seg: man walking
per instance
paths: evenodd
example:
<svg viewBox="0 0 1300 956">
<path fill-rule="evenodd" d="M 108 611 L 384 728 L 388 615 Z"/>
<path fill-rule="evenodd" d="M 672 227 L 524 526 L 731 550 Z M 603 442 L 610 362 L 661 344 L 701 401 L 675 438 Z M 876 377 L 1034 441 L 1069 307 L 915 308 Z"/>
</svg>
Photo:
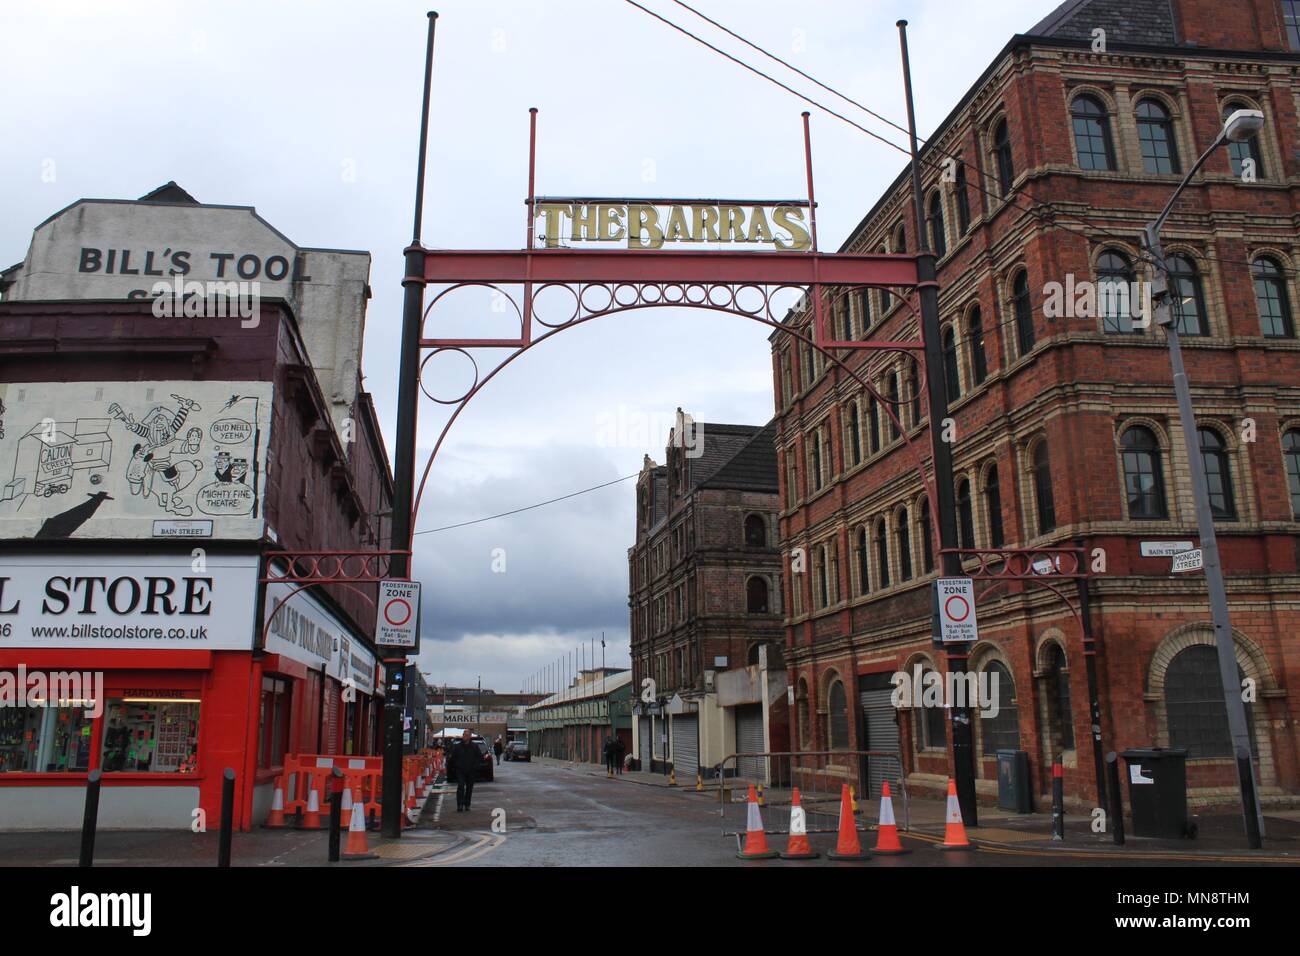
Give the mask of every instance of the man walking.
<svg viewBox="0 0 1300 956">
<path fill-rule="evenodd" d="M 621 775 L 624 770 L 626 747 L 621 737 L 614 737 L 614 758 L 616 773 Z"/>
<path fill-rule="evenodd" d="M 477 769 L 482 757 L 472 739 L 472 732 L 466 728 L 460 741 L 453 746 L 448 761 L 448 775 L 454 774 L 457 782 L 457 811 L 469 811 Z"/>
<path fill-rule="evenodd" d="M 500 765 L 502 755 L 504 748 L 502 737 L 498 734 L 494 740 L 493 749 L 495 756 L 497 765 Z"/>
</svg>

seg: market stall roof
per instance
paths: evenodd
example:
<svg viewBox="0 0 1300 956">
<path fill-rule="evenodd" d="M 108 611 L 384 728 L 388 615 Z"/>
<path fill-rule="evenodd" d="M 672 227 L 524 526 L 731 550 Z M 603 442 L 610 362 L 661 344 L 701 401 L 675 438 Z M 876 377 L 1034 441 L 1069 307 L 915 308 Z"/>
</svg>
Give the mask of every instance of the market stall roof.
<svg viewBox="0 0 1300 956">
<path fill-rule="evenodd" d="M 632 673 L 629 669 L 622 672 L 598 679 L 583 682 L 544 699 L 528 707 L 528 711 L 550 707 L 563 703 L 603 697 L 629 684 L 632 679 Z"/>
</svg>

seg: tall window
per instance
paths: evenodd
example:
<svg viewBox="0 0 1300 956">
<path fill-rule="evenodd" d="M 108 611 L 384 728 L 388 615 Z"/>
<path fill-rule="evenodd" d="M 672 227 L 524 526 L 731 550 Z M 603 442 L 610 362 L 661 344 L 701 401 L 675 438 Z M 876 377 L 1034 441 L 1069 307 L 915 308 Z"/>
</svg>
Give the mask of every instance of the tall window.
<svg viewBox="0 0 1300 956">
<path fill-rule="evenodd" d="M 1227 143 L 1231 169 L 1234 176 L 1239 178 L 1243 175 L 1248 159 L 1252 166 L 1254 176 L 1258 178 L 1263 176 L 1263 168 L 1259 150 L 1258 139 L 1257 135 L 1242 141 Z M 1225 121 L 1235 111 L 1242 108 L 1249 108 L 1242 104 L 1229 104 L 1224 108 L 1223 115 Z"/>
<path fill-rule="evenodd" d="M 977 306 L 972 309 L 968 323 L 968 340 L 970 344 L 973 377 L 975 386 L 981 385 L 986 379 L 988 374 L 987 361 L 980 308 Z"/>
<path fill-rule="evenodd" d="M 1164 491 L 1160 448 L 1154 435 L 1147 427 L 1135 426 L 1126 430 L 1121 439 L 1121 452 L 1129 517 L 1133 519 L 1162 519 L 1168 517 Z"/>
<path fill-rule="evenodd" d="M 1194 264 L 1188 257 L 1181 255 L 1172 255 L 1166 258 L 1169 268 L 1169 290 L 1179 333 L 1183 335 L 1201 336 L 1206 334 L 1205 308 L 1201 278 Z"/>
<path fill-rule="evenodd" d="M 1181 650 L 1169 664 L 1165 679 L 1165 703 L 1171 748 L 1186 748 L 1190 759 L 1233 756 L 1233 751 L 1216 650 L 1212 645 L 1196 644 Z M 1247 725 L 1250 730 L 1252 752 L 1255 748 L 1251 705 L 1246 704 Z M 1238 667 L 1238 677 L 1244 676 Z"/>
<path fill-rule="evenodd" d="M 993 465 L 988 471 L 985 482 L 985 501 L 989 526 L 989 545 L 994 548 L 1000 548 L 1004 546 L 1005 542 L 999 479 L 997 466 Z"/>
<path fill-rule="evenodd" d="M 1256 259 L 1252 267 L 1255 293 L 1263 335 L 1270 337 L 1294 337 L 1294 329 L 1286 284 L 1283 270 L 1274 259 L 1264 256 Z"/>
<path fill-rule="evenodd" d="M 970 211 L 966 177 L 965 164 L 959 161 L 953 186 L 959 236 L 964 236 L 970 227 Z"/>
<path fill-rule="evenodd" d="M 847 749 L 849 745 L 847 699 L 846 691 L 842 681 L 837 680 L 832 683 L 828 697 L 829 749 Z"/>
<path fill-rule="evenodd" d="M 934 570 L 933 537 L 929 499 L 925 497 L 920 506 L 920 529 L 922 541 L 923 572 L 928 573 Z"/>
<path fill-rule="evenodd" d="M 1081 169 L 1107 171 L 1115 168 L 1108 117 L 1105 109 L 1099 101 L 1092 96 L 1082 95 L 1075 98 L 1071 106 L 1071 113 L 1076 149 L 1077 163 Z"/>
<path fill-rule="evenodd" d="M 842 336 L 841 341 L 850 341 L 853 337 L 852 315 L 847 294 L 841 292 L 834 300 L 834 313 L 838 318 L 837 332 Z"/>
<path fill-rule="evenodd" d="M 947 401 L 950 403 L 955 402 L 961 396 L 957 342 L 954 327 L 950 324 L 942 334 L 942 349 Z"/>
<path fill-rule="evenodd" d="M 910 533 L 909 514 L 905 508 L 898 514 L 898 537 L 900 556 L 900 563 L 899 576 L 901 581 L 906 581 L 911 579 L 913 575 Z"/>
<path fill-rule="evenodd" d="M 924 714 L 921 726 L 923 735 L 922 746 L 931 749 L 942 749 L 946 747 L 946 713 L 944 708 L 940 706 L 926 706 L 924 710 Z M 928 676 L 932 674 L 938 677 L 937 673 L 929 668 L 925 668 L 922 673 L 922 686 L 932 679 Z"/>
<path fill-rule="evenodd" d="M 877 525 L 877 535 L 876 540 L 877 550 L 878 580 L 881 587 L 889 587 L 890 581 L 887 536 L 887 526 L 885 521 L 881 520 Z"/>
<path fill-rule="evenodd" d="M 870 395 L 869 402 L 868 427 L 869 431 L 869 447 L 872 455 L 880 450 L 880 414 L 879 403 L 874 395 Z"/>
<path fill-rule="evenodd" d="M 1118 251 L 1107 250 L 1098 257 L 1097 263 L 1098 307 L 1103 319 L 1103 330 L 1110 333 L 1130 333 L 1134 331 L 1132 293 L 1135 277 L 1132 265 L 1127 256 Z"/>
<path fill-rule="evenodd" d="M 812 435 L 811 452 L 811 468 L 814 486 L 814 490 L 820 490 L 823 485 L 823 456 L 820 430 L 815 430 Z"/>
<path fill-rule="evenodd" d="M 1048 651 L 1048 667 L 1047 690 L 1050 726 L 1058 735 L 1059 746 L 1065 750 L 1073 749 L 1075 745 L 1070 696 L 1069 675 L 1065 653 L 1059 644 L 1053 643 Z"/>
<path fill-rule="evenodd" d="M 894 235 L 894 252 L 899 253 L 904 253 L 907 251 L 905 237 L 905 231 L 903 223 L 899 222 L 896 227 Z"/>
<path fill-rule="evenodd" d="M 1017 275 L 1013 284 L 1013 307 L 1019 352 L 1023 356 L 1032 350 L 1035 340 L 1035 335 L 1027 274 L 1023 269 Z"/>
<path fill-rule="evenodd" d="M 746 585 L 747 612 L 751 614 L 765 614 L 769 612 L 769 604 L 768 600 L 769 590 L 767 581 L 763 577 L 755 576 L 749 579 Z"/>
<path fill-rule="evenodd" d="M 869 549 L 867 529 L 863 527 L 858 530 L 856 544 L 858 571 L 858 593 L 865 596 L 870 590 L 868 553 Z"/>
<path fill-rule="evenodd" d="M 1136 112 L 1138 132 L 1145 172 L 1176 174 L 1181 171 L 1174 137 L 1171 117 L 1164 105 L 1155 99 L 1148 98 L 1139 101 Z"/>
<path fill-rule="evenodd" d="M 808 703 L 808 688 L 806 680 L 801 678 L 798 684 L 798 689 L 796 695 L 796 726 L 800 743 L 806 750 L 811 742 L 809 738 Z"/>
<path fill-rule="evenodd" d="M 827 549 L 824 545 L 817 548 L 815 562 L 816 566 L 815 570 L 818 589 L 818 607 L 823 608 L 828 606 L 830 602 L 828 575 Z"/>
<path fill-rule="evenodd" d="M 1214 519 L 1235 520 L 1236 511 L 1228 457 L 1224 440 L 1217 430 L 1209 428 L 1199 428 L 1198 435 L 1200 450 L 1205 469 L 1211 510 Z"/>
<path fill-rule="evenodd" d="M 1294 51 L 1300 50 L 1300 2 L 1296 0 L 1282 0 L 1283 15 L 1290 49 Z"/>
<path fill-rule="evenodd" d="M 933 251 L 937 258 L 942 258 L 946 253 L 946 235 L 941 195 L 937 191 L 932 195 L 929 205 L 929 221 Z"/>
<path fill-rule="evenodd" d="M 1003 118 L 994 129 L 993 140 L 995 158 L 1001 195 L 1005 197 L 1011 193 L 1015 177 L 1009 133 L 1007 122 Z"/>
<path fill-rule="evenodd" d="M 1052 476 L 1046 440 L 1042 440 L 1036 445 L 1033 454 L 1033 473 L 1039 534 L 1047 534 L 1056 529 L 1056 518 L 1052 482 Z"/>
<path fill-rule="evenodd" d="M 990 697 L 995 693 L 998 706 L 996 716 L 981 718 L 982 753 L 986 756 L 993 756 L 1001 749 L 1020 749 L 1018 711 L 1013 680 L 1008 669 L 1001 662 L 993 661 L 986 665 L 982 672 L 987 676 Z M 996 692 L 993 686 L 996 677 Z"/>
<path fill-rule="evenodd" d="M 861 428 L 858 402 L 854 401 L 849 404 L 848 421 L 847 428 L 852 459 L 852 463 L 857 466 L 862 460 Z"/>
<path fill-rule="evenodd" d="M 750 548 L 766 548 L 766 526 L 763 517 L 759 515 L 750 515 L 745 519 L 744 532 L 746 546 Z"/>
<path fill-rule="evenodd" d="M 1282 440 L 1283 453 L 1293 517 L 1300 521 L 1300 430 L 1292 429 L 1284 433 Z"/>
<path fill-rule="evenodd" d="M 971 494 L 969 481 L 963 478 L 957 485 L 956 496 L 959 538 L 959 547 L 972 550 L 975 546 L 975 537 Z"/>
<path fill-rule="evenodd" d="M 854 291 L 854 297 L 856 300 L 859 321 L 864 337 L 871 324 L 870 296 L 869 292 L 864 286 Z"/>
<path fill-rule="evenodd" d="M 891 441 L 900 437 L 900 431 L 897 423 L 902 411 L 899 401 L 899 383 L 898 372 L 890 372 L 888 380 L 887 396 L 893 416 L 889 418 L 889 433 Z"/>
</svg>

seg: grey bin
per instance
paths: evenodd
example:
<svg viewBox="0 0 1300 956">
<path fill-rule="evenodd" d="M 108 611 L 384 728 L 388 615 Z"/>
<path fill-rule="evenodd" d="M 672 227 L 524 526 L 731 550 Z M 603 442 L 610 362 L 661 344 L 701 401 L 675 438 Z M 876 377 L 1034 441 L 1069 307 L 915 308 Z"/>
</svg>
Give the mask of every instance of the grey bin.
<svg viewBox="0 0 1300 956">
<path fill-rule="evenodd" d="M 1188 751 L 1181 749 L 1150 748 L 1125 751 L 1121 755 L 1127 763 L 1128 790 L 1133 834 L 1142 837 L 1180 838 L 1195 835 L 1195 829 L 1188 826 L 1186 773 L 1185 762 Z"/>
<path fill-rule="evenodd" d="M 1032 788 L 1030 774 L 1028 752 L 1021 750 L 997 750 L 998 770 L 998 807 L 1026 814 L 1032 813 Z"/>
</svg>

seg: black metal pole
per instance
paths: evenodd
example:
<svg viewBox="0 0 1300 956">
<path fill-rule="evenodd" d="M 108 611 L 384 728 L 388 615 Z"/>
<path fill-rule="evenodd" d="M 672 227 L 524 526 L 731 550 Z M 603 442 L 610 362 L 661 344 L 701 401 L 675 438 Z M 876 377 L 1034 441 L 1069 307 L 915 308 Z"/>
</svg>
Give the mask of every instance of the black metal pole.
<svg viewBox="0 0 1300 956">
<path fill-rule="evenodd" d="M 102 772 L 97 769 L 88 773 L 84 810 L 79 863 L 80 867 L 93 867 L 93 860 Z"/>
<path fill-rule="evenodd" d="M 1063 768 L 1059 759 L 1053 763 L 1052 770 L 1052 841 L 1064 841 L 1063 775 Z"/>
<path fill-rule="evenodd" d="M 1112 751 L 1105 756 L 1109 793 L 1109 801 L 1110 809 L 1106 811 L 1107 824 L 1111 829 L 1115 845 L 1125 845 L 1125 838 L 1123 816 L 1123 809 L 1118 762 L 1118 755 Z"/>
<path fill-rule="evenodd" d="M 1107 792 L 1104 750 L 1101 732 L 1101 718 L 1096 660 L 1097 646 L 1092 630 L 1089 581 L 1085 576 L 1076 581 L 1080 608 L 1079 612 L 1083 636 L 1083 650 L 1089 699 L 1089 715 L 1097 793 L 1099 804 L 1104 811 L 1110 812 Z M 1083 541 L 1076 539 L 1076 546 L 1083 548 Z M 1087 561 L 1086 550 L 1079 560 Z"/>
<path fill-rule="evenodd" d="M 951 448 L 942 436 L 948 408 L 941 344 L 935 259 L 926 236 L 924 207 L 906 31 L 907 20 L 898 21 L 911 154 L 911 173 L 917 228 L 917 269 L 929 417 L 929 431 L 933 462 L 936 501 L 935 505 L 943 575 L 950 577 L 962 576 L 963 571 L 960 557 L 955 551 L 958 546 L 956 507 Z M 978 826 L 975 785 L 972 718 L 968 701 L 951 709 L 951 718 L 955 783 L 964 824 L 969 827 Z M 948 669 L 961 685 L 967 667 L 967 652 L 945 646 Z"/>
<path fill-rule="evenodd" d="M 404 291 L 394 472 L 394 492 L 392 526 L 394 556 L 389 570 L 394 579 L 409 578 L 411 565 L 409 553 L 412 546 L 417 411 L 419 391 L 419 361 L 424 285 L 424 255 L 420 244 L 421 238 L 433 55 L 437 13 L 429 12 L 422 110 L 412 242 L 405 252 L 405 273 L 402 283 Z M 393 694 L 391 684 L 385 699 L 381 818 L 381 831 L 386 838 L 399 839 L 401 835 L 403 731 L 402 724 L 406 694 Z M 393 652 L 385 660 L 385 668 L 402 669 L 401 687 L 405 687 L 405 655 Z"/>
<path fill-rule="evenodd" d="M 219 837 L 218 860 L 218 868 L 229 868 L 231 864 L 231 847 L 233 832 L 233 822 L 235 791 L 235 771 L 231 768 L 225 768 L 223 772 L 221 813 Z"/>
<path fill-rule="evenodd" d="M 330 801 L 328 846 L 328 862 L 336 862 L 340 860 L 341 837 L 342 793 L 342 772 L 337 766 L 331 769 L 329 801 Z"/>
</svg>

